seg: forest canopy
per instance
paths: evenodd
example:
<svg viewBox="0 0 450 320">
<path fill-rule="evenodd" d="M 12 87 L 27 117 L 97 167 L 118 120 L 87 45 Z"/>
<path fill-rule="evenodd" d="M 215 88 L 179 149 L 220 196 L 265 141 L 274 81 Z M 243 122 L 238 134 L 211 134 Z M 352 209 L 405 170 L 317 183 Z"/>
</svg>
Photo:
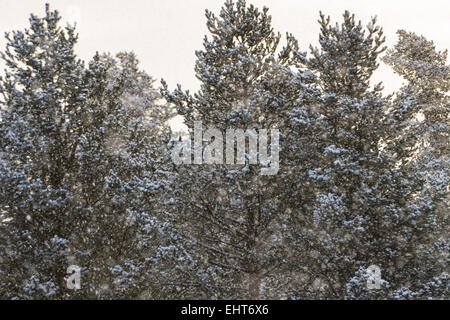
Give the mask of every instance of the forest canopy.
<svg viewBox="0 0 450 320">
<path fill-rule="evenodd" d="M 449 299 L 449 211 L 450 151 L 449 147 L 450 73 L 446 51 L 438 51 L 433 41 L 409 31 L 399 30 L 396 46 L 387 49 L 383 30 L 375 18 L 362 22 L 346 10 L 341 18 L 319 13 L 319 47 L 301 48 L 291 32 L 283 36 L 273 28 L 269 8 L 257 8 L 242 0 L 225 2 L 220 12 L 205 11 L 208 34 L 197 52 L 194 73 L 202 86 L 195 92 L 155 79 L 141 69 L 134 52 L 98 53 L 86 62 L 76 55 L 78 36 L 75 26 L 61 26 L 61 15 L 46 4 L 44 16 L 30 15 L 28 29 L 6 33 L 6 46 L 0 54 L 6 67 L 0 79 L 0 299 Z M 270 129 L 280 133 L 276 150 L 272 142 L 271 156 L 276 151 L 280 165 L 275 175 L 260 175 L 261 166 L 253 161 L 249 150 L 241 152 L 243 163 L 196 162 L 215 142 L 207 128 L 242 130 L 248 134 L 241 142 L 250 148 L 252 137 Z M 402 88 L 387 96 L 381 83 L 373 86 L 370 79 L 382 62 L 405 80 Z M 193 162 L 174 163 L 173 152 L 179 142 L 198 137 L 200 144 L 192 145 Z M 189 130 L 184 138 L 173 132 L 167 122 L 175 116 L 182 116 Z M 69 266 L 79 266 L 80 277 L 78 291 L 69 286 Z M 228 145 L 219 143 L 212 156 L 225 152 Z M 375 265 L 379 279 L 367 272 Z M 203 121 L 199 132 L 194 130 L 195 121 Z"/>
</svg>

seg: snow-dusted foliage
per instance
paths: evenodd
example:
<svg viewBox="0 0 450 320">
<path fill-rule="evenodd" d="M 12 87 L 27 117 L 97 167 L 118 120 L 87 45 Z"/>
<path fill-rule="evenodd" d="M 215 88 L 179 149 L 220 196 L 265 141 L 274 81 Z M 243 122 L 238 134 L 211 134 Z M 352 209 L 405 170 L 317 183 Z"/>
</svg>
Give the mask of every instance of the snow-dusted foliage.
<svg viewBox="0 0 450 320">
<path fill-rule="evenodd" d="M 283 244 L 282 226 L 286 223 L 286 204 L 280 200 L 285 191 L 286 171 L 270 177 L 260 176 L 258 166 L 250 164 L 247 156 L 245 165 L 187 166 L 177 167 L 173 190 L 174 201 L 167 208 L 177 217 L 174 226 L 180 236 L 180 242 L 188 245 L 186 253 L 192 260 L 175 273 L 179 284 L 186 296 L 228 298 L 235 297 L 258 298 L 280 298 L 284 295 L 282 287 L 289 284 L 289 276 L 282 271 L 289 268 L 289 254 Z M 303 82 L 304 74 L 290 69 L 304 56 L 297 52 L 297 42 L 291 35 L 287 35 L 285 47 L 279 48 L 281 35 L 273 31 L 267 8 L 260 10 L 242 1 L 233 2 L 227 1 L 218 16 L 206 10 L 207 26 L 211 36 L 205 37 L 203 50 L 196 52 L 197 58 L 195 69 L 197 78 L 201 81 L 201 90 L 193 95 L 178 88 L 170 93 L 165 82 L 163 93 L 167 100 L 175 105 L 179 113 L 185 117 L 187 126 L 193 129 L 194 119 L 203 120 L 204 130 L 210 125 L 220 129 L 281 129 L 296 93 L 303 96 L 305 102 L 310 94 L 293 79 Z"/>
<path fill-rule="evenodd" d="M 59 16 L 57 11 L 51 11 L 47 5 L 45 17 L 30 16 L 30 29 L 7 35 L 7 49 L 3 56 L 8 68 L 0 86 L 3 97 L 0 127 L 0 143 L 2 150 L 0 185 L 2 219 L 0 227 L 1 272 L 0 295 L 5 298 L 131 297 L 140 294 L 152 284 L 148 279 L 130 278 L 124 287 L 123 280 L 113 281 L 114 266 L 120 266 L 124 269 L 132 266 L 147 267 L 147 258 L 152 256 L 154 231 L 155 205 L 166 176 L 160 164 L 164 155 L 166 121 L 170 115 L 169 109 L 158 105 L 159 94 L 148 75 L 138 70 L 137 61 L 133 54 L 120 53 L 117 57 L 96 55 L 86 68 L 76 57 L 73 50 L 77 37 L 72 27 L 62 28 L 58 26 Z M 83 268 L 81 291 L 73 292 L 66 288 L 66 270 L 69 265 L 78 265 Z"/>
<path fill-rule="evenodd" d="M 309 167 L 308 174 L 302 176 L 302 185 L 311 185 L 312 192 L 308 192 L 301 186 L 298 198 L 293 200 L 296 213 L 295 219 L 290 225 L 292 242 L 298 251 L 306 252 L 297 264 L 308 272 L 310 284 L 319 279 L 325 284 L 317 290 L 314 286 L 298 286 L 293 295 L 297 297 L 330 298 L 391 298 L 393 292 L 404 287 L 414 291 L 435 277 L 440 277 L 447 265 L 443 262 L 445 251 L 439 250 L 437 242 L 445 246 L 442 239 L 446 226 L 436 205 L 446 192 L 424 192 L 432 182 L 439 184 L 439 179 L 428 178 L 411 161 L 419 147 L 417 138 L 410 131 L 416 124 L 417 109 L 411 110 L 414 97 L 410 96 L 401 102 L 381 95 L 381 84 L 371 89 L 369 81 L 377 66 L 377 57 L 384 50 L 382 30 L 373 19 L 364 31 L 361 22 L 356 23 L 353 15 L 345 12 L 343 25 L 330 26 L 330 19 L 321 14 L 321 23 L 320 49 L 312 48 L 312 57 L 304 62 L 317 77 L 322 92 L 320 101 L 314 111 L 316 120 L 310 124 L 314 149 L 307 159 L 298 159 L 297 167 Z M 365 280 L 359 275 L 371 265 L 377 265 L 381 270 L 383 282 L 382 293 L 367 291 Z M 429 170 L 430 175 L 445 175 L 442 171 Z M 436 291 L 435 298 L 442 297 L 442 292 Z"/>
<path fill-rule="evenodd" d="M 197 55 L 194 71 L 202 86 L 193 94 L 179 86 L 172 91 L 164 80 L 159 90 L 150 76 L 141 70 L 134 53 L 96 54 L 87 64 L 79 60 L 73 50 L 78 38 L 73 27 L 60 28 L 58 12 L 46 8 L 45 17 L 30 16 L 30 29 L 6 34 L 7 46 L 1 56 L 7 67 L 0 80 L 0 298 L 11 299 L 318 299 L 450 299 L 448 268 L 450 242 L 448 229 L 450 161 L 449 156 L 449 102 L 450 68 L 447 64 L 447 52 L 438 52 L 432 41 L 401 29 L 397 45 L 386 51 L 384 33 L 374 17 L 366 26 L 346 11 L 341 24 L 331 24 L 331 18 L 320 13 L 319 47 L 303 53 L 296 39 L 289 33 L 284 37 L 274 31 L 268 8 L 259 9 L 242 0 L 226 1 L 218 15 L 206 10 L 207 35 Z M 202 148 L 216 142 L 197 135 L 211 127 L 246 131 L 279 130 L 279 172 L 268 177 L 260 174 L 261 165 L 252 163 L 250 152 L 245 153 L 245 164 L 200 164 Z M 171 153 L 179 139 L 172 137 L 167 122 L 175 113 L 183 117 L 190 131 L 194 164 L 175 164 Z M 370 81 L 381 59 L 407 81 L 399 91 L 385 97 L 381 83 L 373 86 Z M 68 266 L 80 266 L 80 290 L 68 288 Z M 193 131 L 195 121 L 202 121 L 201 131 Z"/>
</svg>

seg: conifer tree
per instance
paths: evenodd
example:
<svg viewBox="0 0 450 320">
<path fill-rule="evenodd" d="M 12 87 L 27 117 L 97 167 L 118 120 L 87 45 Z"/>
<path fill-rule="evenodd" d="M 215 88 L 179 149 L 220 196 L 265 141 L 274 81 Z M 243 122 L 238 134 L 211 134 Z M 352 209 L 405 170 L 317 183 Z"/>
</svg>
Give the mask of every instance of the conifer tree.
<svg viewBox="0 0 450 320">
<path fill-rule="evenodd" d="M 65 286 L 67 242 L 78 220 L 82 220 L 82 213 L 73 209 L 71 202 L 71 189 L 65 182 L 71 179 L 74 171 L 75 155 L 77 144 L 76 133 L 79 129 L 79 123 L 70 120 L 75 117 L 82 105 L 86 94 L 86 88 L 83 81 L 83 63 L 77 59 L 73 50 L 77 37 L 72 26 L 63 29 L 58 26 L 59 14 L 46 7 L 46 13 L 43 19 L 31 14 L 30 29 L 5 35 L 8 42 L 6 51 L 2 56 L 7 66 L 8 70 L 1 82 L 2 103 L 3 107 L 0 129 L 0 142 L 4 155 L 1 178 L 2 210 L 7 222 L 1 225 L 2 276 L 2 297 L 35 298 L 62 297 L 61 287 Z"/>
<path fill-rule="evenodd" d="M 370 89 L 370 77 L 378 66 L 377 57 L 384 49 L 382 31 L 374 19 L 367 25 L 367 35 L 360 22 L 356 23 L 353 15 L 345 12 L 343 25 L 334 27 L 329 26 L 330 19 L 321 15 L 321 49 L 312 49 L 313 57 L 304 62 L 318 78 L 318 84 L 322 90 L 322 97 L 317 109 L 317 114 L 314 130 L 318 136 L 314 141 L 316 150 L 312 156 L 315 167 L 308 172 L 310 178 L 304 183 L 313 183 L 315 190 L 315 200 L 300 198 L 299 207 L 306 208 L 297 220 L 291 223 L 294 243 L 298 249 L 310 248 L 311 256 L 303 263 L 310 285 L 296 289 L 295 297 L 358 298 L 377 298 L 384 297 L 411 283 L 413 270 L 421 269 L 430 276 L 433 272 L 425 262 L 426 250 L 420 252 L 421 256 L 417 257 L 417 247 L 425 248 L 429 244 L 428 237 L 440 227 L 431 208 L 424 199 L 418 198 L 418 192 L 425 183 L 419 172 L 410 170 L 406 160 L 414 154 L 408 143 L 398 138 L 404 135 L 405 129 L 404 124 L 411 120 L 412 113 L 404 113 L 392 106 L 389 97 L 382 97 L 380 84 Z M 368 291 L 366 271 L 373 264 L 382 270 L 382 291 Z"/>
<path fill-rule="evenodd" d="M 423 299 L 448 297 L 449 289 L 447 284 L 449 275 L 445 273 L 448 262 L 448 255 L 450 244 L 446 227 L 448 225 L 450 169 L 449 154 L 449 98 L 448 93 L 450 82 L 450 68 L 447 64 L 447 51 L 440 52 L 436 50 L 434 43 L 421 36 L 402 30 L 398 30 L 399 39 L 394 48 L 389 50 L 383 61 L 392 67 L 395 72 L 408 81 L 396 94 L 393 105 L 397 113 L 409 114 L 408 120 L 401 123 L 403 129 L 396 139 L 401 141 L 401 145 L 413 155 L 404 166 L 410 171 L 421 176 L 423 183 L 416 200 L 426 204 L 430 211 L 429 215 L 433 218 L 434 231 L 427 234 L 428 244 L 421 246 L 416 255 L 420 267 L 410 273 L 411 281 L 414 285 L 410 287 L 405 286 L 394 293 L 393 298 L 414 298 Z"/>
<path fill-rule="evenodd" d="M 283 234 L 282 227 L 287 216 L 282 198 L 285 173 L 283 169 L 273 176 L 262 176 L 258 167 L 251 163 L 247 153 L 245 164 L 224 164 L 203 166 L 185 165 L 177 167 L 176 187 L 171 205 L 174 217 L 174 225 L 184 243 L 185 266 L 173 265 L 179 272 L 178 284 L 183 295 L 190 297 L 247 298 L 282 297 L 283 288 L 289 281 L 283 269 L 287 267 L 286 260 L 289 255 L 282 243 Z M 196 76 L 201 82 L 201 90 L 193 95 L 178 88 L 170 93 L 165 82 L 163 93 L 167 100 L 175 105 L 179 114 L 184 116 L 188 127 L 194 130 L 194 120 L 202 120 L 203 130 L 207 128 L 254 130 L 256 134 L 262 129 L 280 129 L 296 93 L 305 91 L 301 86 L 291 80 L 295 77 L 302 79 L 304 73 L 291 71 L 290 67 L 301 57 L 297 56 L 297 42 L 291 35 L 287 36 L 286 47 L 278 49 L 281 36 L 273 31 L 267 8 L 260 10 L 242 1 L 227 1 L 218 16 L 206 10 L 207 26 L 212 38 L 205 37 L 203 50 L 197 51 Z M 179 258 L 182 251 L 178 248 Z M 193 287 L 199 289 L 190 292 Z M 205 146 L 212 141 L 205 141 Z M 283 131 L 280 139 L 284 139 Z"/>
<path fill-rule="evenodd" d="M 120 297 L 138 297 L 151 284 L 142 268 L 149 268 L 149 260 L 156 255 L 156 242 L 152 238 L 157 228 L 155 210 L 158 200 L 157 194 L 165 178 L 161 164 L 164 154 L 166 122 L 170 115 L 168 109 L 158 104 L 159 93 L 153 86 L 153 80 L 139 69 L 134 54 L 119 54 L 116 58 L 96 55 L 86 68 L 73 52 L 77 37 L 73 27 L 61 28 L 58 24 L 60 17 L 57 11 L 51 11 L 47 5 L 44 18 L 32 15 L 30 19 L 31 28 L 6 35 L 8 42 L 6 51 L 2 56 L 8 68 L 0 84 L 0 90 L 3 98 L 0 128 L 0 144 L 2 151 L 0 186 L 2 216 L 0 242 L 0 296 L 4 298 L 48 299 Z M 71 291 L 66 287 L 68 265 L 78 265 L 82 270 L 80 291 Z"/>
</svg>

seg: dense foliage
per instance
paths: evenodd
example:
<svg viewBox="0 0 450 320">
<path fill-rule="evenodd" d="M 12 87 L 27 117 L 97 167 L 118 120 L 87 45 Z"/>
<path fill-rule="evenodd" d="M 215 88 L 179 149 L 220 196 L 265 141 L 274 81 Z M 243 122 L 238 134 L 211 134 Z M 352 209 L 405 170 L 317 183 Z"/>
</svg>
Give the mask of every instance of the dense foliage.
<svg viewBox="0 0 450 320">
<path fill-rule="evenodd" d="M 240 0 L 226 2 L 218 15 L 206 10 L 208 35 L 196 55 L 195 74 L 202 84 L 197 93 L 186 92 L 180 85 L 173 91 L 163 79 L 160 87 L 140 68 L 134 53 L 96 54 L 87 64 L 75 56 L 77 36 L 74 26 L 59 27 L 60 15 L 47 6 L 43 18 L 31 14 L 29 30 L 6 33 L 7 47 L 1 56 L 7 67 L 0 81 L 0 298 L 9 299 L 366 299 L 450 299 L 448 265 L 450 242 L 448 228 L 450 166 L 449 149 L 450 70 L 446 52 L 437 51 L 433 42 L 411 32 L 398 31 L 398 44 L 386 51 L 384 33 L 374 18 L 365 26 L 346 11 L 341 24 L 331 24 L 331 19 L 320 12 L 319 47 L 303 53 L 292 33 L 284 38 L 273 29 L 267 7 L 261 10 Z M 249 146 L 253 136 L 266 129 L 279 131 L 279 170 L 274 174 L 265 176 L 247 151 L 241 163 L 221 163 L 220 158 L 228 149 L 213 152 L 214 164 L 201 164 L 197 154 L 223 140 L 207 128 L 239 129 L 247 133 Z M 381 60 L 405 80 L 403 88 L 386 97 L 381 83 L 374 86 L 370 81 Z M 176 144 L 191 138 L 201 140 L 201 149 L 194 145 L 194 164 L 175 164 L 170 157 Z M 183 116 L 189 130 L 184 137 L 173 136 L 167 121 L 177 114 Z M 69 265 L 81 267 L 81 289 L 72 291 L 67 285 Z M 379 289 L 368 289 L 368 266 L 379 266 L 382 278 Z M 200 120 L 203 128 L 193 131 Z"/>
</svg>

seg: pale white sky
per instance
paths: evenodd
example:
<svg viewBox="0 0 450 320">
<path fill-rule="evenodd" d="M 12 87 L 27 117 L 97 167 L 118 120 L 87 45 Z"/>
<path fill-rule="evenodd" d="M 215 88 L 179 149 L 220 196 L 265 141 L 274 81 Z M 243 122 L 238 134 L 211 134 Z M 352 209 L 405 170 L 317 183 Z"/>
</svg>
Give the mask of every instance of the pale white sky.
<svg viewBox="0 0 450 320">
<path fill-rule="evenodd" d="M 203 37 L 206 33 L 204 10 L 207 8 L 217 13 L 224 1 L 220 0 L 71 0 L 0 0 L 0 50 L 4 51 L 5 45 L 4 32 L 28 27 L 28 20 L 30 12 L 43 16 L 45 2 L 49 2 L 52 8 L 58 9 L 65 20 L 77 21 L 80 36 L 77 51 L 81 58 L 88 61 L 96 51 L 116 53 L 120 51 L 134 51 L 141 62 L 141 67 L 158 80 L 163 76 L 172 89 L 179 82 L 184 88 L 194 90 L 199 87 L 194 72 L 195 51 L 202 48 Z M 332 21 L 341 21 L 342 14 L 347 8 L 366 24 L 372 15 L 377 15 L 379 24 L 383 26 L 387 40 L 387 45 L 392 46 L 396 40 L 396 30 L 403 29 L 421 34 L 434 41 L 440 50 L 450 48 L 450 0 L 372 0 L 341 0 L 337 1 L 325 0 L 254 0 L 246 2 L 252 3 L 259 7 L 268 6 L 273 19 L 273 25 L 276 31 L 293 33 L 299 41 L 303 52 L 306 51 L 310 43 L 316 45 L 319 33 L 319 27 L 317 22 L 319 10 L 332 16 Z M 401 80 L 392 74 L 389 68 L 382 63 L 374 78 L 375 81 L 383 81 L 388 92 L 400 87 Z"/>
</svg>

